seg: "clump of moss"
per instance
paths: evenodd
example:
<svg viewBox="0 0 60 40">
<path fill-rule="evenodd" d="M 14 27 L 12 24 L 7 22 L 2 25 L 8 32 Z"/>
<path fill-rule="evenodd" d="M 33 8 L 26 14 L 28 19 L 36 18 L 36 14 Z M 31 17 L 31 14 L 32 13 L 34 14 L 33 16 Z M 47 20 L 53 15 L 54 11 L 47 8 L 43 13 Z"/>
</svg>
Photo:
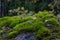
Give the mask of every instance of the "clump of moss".
<svg viewBox="0 0 60 40">
<path fill-rule="evenodd" d="M 7 34 L 7 39 L 11 39 L 11 38 L 16 36 L 17 34 L 18 36 L 18 31 L 13 31 Z"/>
<path fill-rule="evenodd" d="M 40 27 L 44 24 L 40 21 L 38 19 L 36 20 L 29 21 L 17 25 L 13 29 L 17 31 L 19 30 L 20 31 L 20 30 L 24 30 L 24 31 L 31 30 L 33 31 Z M 25 29 L 25 30 L 24 29 Z"/>
<path fill-rule="evenodd" d="M 0 40 L 3 40 L 2 36 L 1 38 L 0 36 Z"/>
<path fill-rule="evenodd" d="M 6 25 L 10 26 L 8 27 L 13 27 L 20 23 L 30 20 L 32 20 L 32 17 L 25 18 L 23 19 L 19 16 L 16 16 L 12 17 L 6 17 L 0 18 L 0 27 L 2 27 Z"/>
<path fill-rule="evenodd" d="M 35 40 L 40 40 L 40 38 L 43 36 L 43 39 L 41 39 L 42 40 L 49 40 L 50 38 L 50 34 L 56 30 L 57 31 L 59 31 L 60 29 L 60 25 L 57 19 L 53 14 L 50 14 L 46 11 L 42 11 L 44 12 L 40 12 L 34 15 L 35 16 L 30 16 L 26 18 L 21 18 L 20 16 L 8 17 L 4 17 L 0 19 L 1 24 L 0 22 L 0 28 L 3 26 L 7 25 L 6 24 L 10 27 L 12 27 L 13 31 L 6 33 L 8 34 L 7 37 L 8 39 L 13 38 L 21 32 L 35 32 L 36 33 L 36 37 L 37 39 Z M 52 24 L 50 26 L 48 25 L 47 27 L 46 25 L 47 24 Z M 55 29 L 53 31 L 53 28 L 57 28 Z M 48 26 L 51 27 L 49 29 Z M 44 36 L 47 35 L 46 37 Z M 52 31 L 51 32 L 51 30 L 52 30 Z M 57 35 L 57 37 L 58 37 L 58 36 Z"/>
<path fill-rule="evenodd" d="M 3 34 L 4 31 L 2 30 L 0 30 L 0 35 Z"/>
</svg>

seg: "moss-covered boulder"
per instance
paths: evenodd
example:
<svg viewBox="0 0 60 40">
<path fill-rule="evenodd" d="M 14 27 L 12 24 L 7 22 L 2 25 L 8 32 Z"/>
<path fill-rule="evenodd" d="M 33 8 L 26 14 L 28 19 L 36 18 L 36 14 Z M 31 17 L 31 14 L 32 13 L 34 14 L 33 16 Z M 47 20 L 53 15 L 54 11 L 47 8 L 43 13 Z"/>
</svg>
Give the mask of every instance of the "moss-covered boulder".
<svg viewBox="0 0 60 40">
<path fill-rule="evenodd" d="M 36 40 L 51 40 L 53 36 L 55 38 L 56 37 L 60 39 L 60 33 L 59 35 L 60 29 L 60 25 L 57 18 L 52 14 L 50 14 L 46 11 L 42 11 L 44 12 L 40 12 L 34 15 L 35 16 L 30 16 L 26 18 L 23 18 L 19 16 L 7 17 L 0 18 L 0 35 L 1 33 L 0 39 L 3 40 L 2 34 L 5 33 L 7 34 L 6 37 L 7 35 L 6 39 L 9 40 L 16 40 L 14 38 L 19 34 L 27 32 L 34 32 L 35 34 Z M 7 30 L 9 29 L 5 30 L 1 29 L 5 26 L 6 27 L 12 28 L 12 31 Z M 54 36 L 53 34 L 54 32 Z"/>
</svg>

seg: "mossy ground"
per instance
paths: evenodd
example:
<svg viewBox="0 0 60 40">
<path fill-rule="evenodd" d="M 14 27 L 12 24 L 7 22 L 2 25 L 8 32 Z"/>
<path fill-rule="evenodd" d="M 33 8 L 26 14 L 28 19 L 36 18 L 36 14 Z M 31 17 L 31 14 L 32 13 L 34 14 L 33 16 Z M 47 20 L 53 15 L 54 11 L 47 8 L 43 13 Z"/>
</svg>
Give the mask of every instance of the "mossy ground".
<svg viewBox="0 0 60 40">
<path fill-rule="evenodd" d="M 36 33 L 35 37 L 36 35 L 36 40 L 49 40 L 53 37 L 56 37 L 60 39 L 60 32 L 59 34 L 60 30 L 60 25 L 57 19 L 53 14 L 50 14 L 46 11 L 42 11 L 44 12 L 40 12 L 34 15 L 35 16 L 30 16 L 26 18 L 21 18 L 20 16 L 6 17 L 0 18 L 0 35 L 2 35 L 5 31 L 7 34 L 6 38 L 8 39 L 8 40 L 13 38 L 17 36 L 19 33 L 28 32 L 35 32 Z M 8 30 L 9 29 L 4 30 L 1 28 L 5 26 L 6 27 L 12 28 L 12 31 Z M 2 36 L 0 36 L 0 39 L 3 40 Z M 50 35 L 53 34 L 54 33 L 54 35 Z M 48 25 L 47 26 L 47 24 L 48 24 Z"/>
</svg>

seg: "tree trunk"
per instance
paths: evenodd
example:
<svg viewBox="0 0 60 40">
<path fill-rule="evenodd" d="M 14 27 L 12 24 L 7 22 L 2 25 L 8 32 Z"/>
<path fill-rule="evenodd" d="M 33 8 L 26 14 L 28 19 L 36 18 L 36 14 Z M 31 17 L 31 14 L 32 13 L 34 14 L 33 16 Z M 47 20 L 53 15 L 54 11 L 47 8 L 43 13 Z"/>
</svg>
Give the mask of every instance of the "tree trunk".
<svg viewBox="0 0 60 40">
<path fill-rule="evenodd" d="M 6 0 L 0 0 L 0 17 L 1 17 L 5 16 L 6 12 Z"/>
</svg>

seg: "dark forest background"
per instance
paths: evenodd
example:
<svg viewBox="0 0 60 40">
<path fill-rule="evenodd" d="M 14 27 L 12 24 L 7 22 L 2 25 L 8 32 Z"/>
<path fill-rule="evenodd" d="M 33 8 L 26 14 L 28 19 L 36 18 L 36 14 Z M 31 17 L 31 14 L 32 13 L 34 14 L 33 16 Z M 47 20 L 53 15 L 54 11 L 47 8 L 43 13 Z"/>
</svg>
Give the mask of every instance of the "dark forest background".
<svg viewBox="0 0 60 40">
<path fill-rule="evenodd" d="M 21 10 L 24 10 L 24 11 L 27 10 L 29 12 L 29 11 L 34 11 L 36 13 L 40 11 L 44 11 L 45 10 L 54 12 L 55 15 L 56 15 L 60 13 L 60 1 L 59 0 L 2 0 L 0 1 L 0 8 L 1 10 L 0 10 L 0 17 L 2 17 L 2 16 L 11 16 L 12 15 L 13 16 L 13 15 L 17 15 L 17 13 L 19 13 L 19 9 L 21 11 Z M 18 9 L 18 11 L 16 12 L 14 10 Z M 13 12 L 11 12 L 11 9 Z M 10 13 L 9 10 L 10 10 Z M 21 14 L 21 12 L 20 13 Z M 10 14 L 11 13 L 11 14 Z"/>
</svg>

